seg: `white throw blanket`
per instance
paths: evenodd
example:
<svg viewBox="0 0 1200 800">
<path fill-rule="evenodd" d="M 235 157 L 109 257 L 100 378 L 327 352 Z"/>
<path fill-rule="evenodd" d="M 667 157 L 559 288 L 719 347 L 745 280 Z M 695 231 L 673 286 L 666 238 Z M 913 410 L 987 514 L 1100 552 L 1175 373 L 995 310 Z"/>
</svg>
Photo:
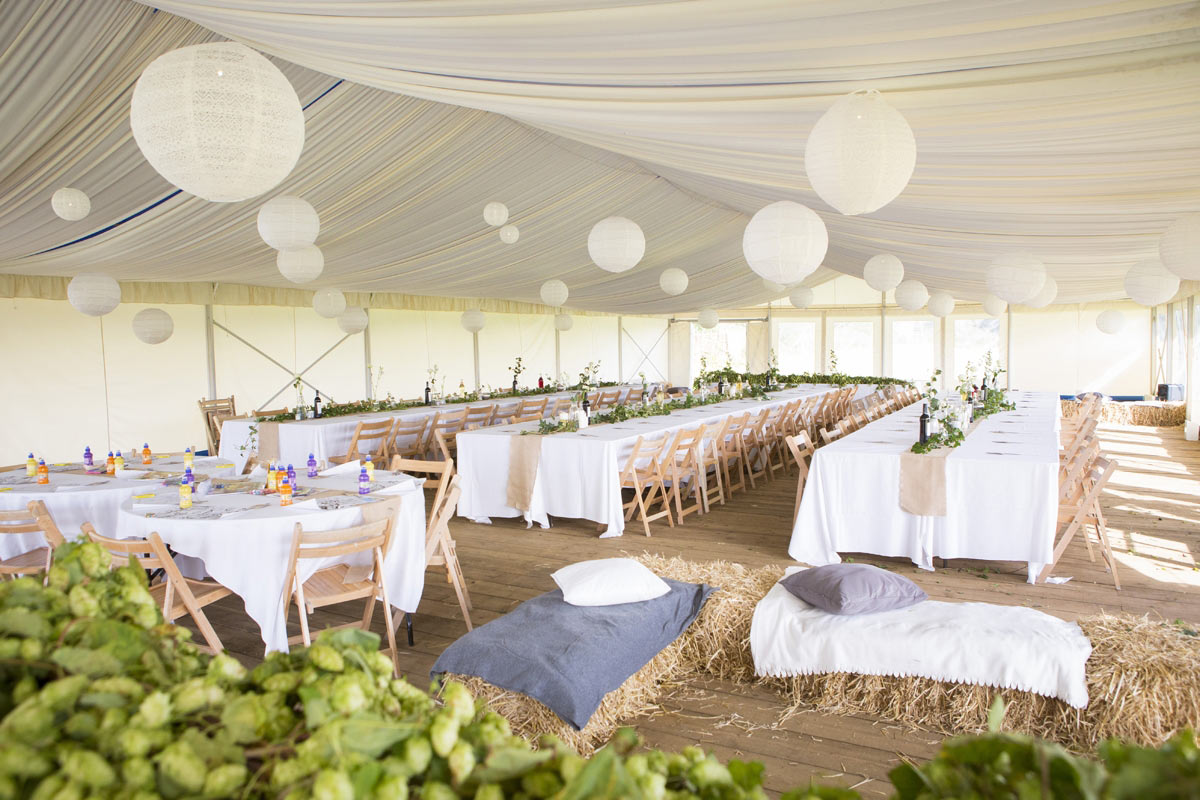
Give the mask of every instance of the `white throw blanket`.
<svg viewBox="0 0 1200 800">
<path fill-rule="evenodd" d="M 756 675 L 778 677 L 840 672 L 899 677 L 921 677 L 943 681 L 1022 690 L 1060 699 L 1079 709 L 1088 703 L 1085 669 L 1092 645 L 1077 625 L 1026 607 L 973 603 L 950 603 L 928 600 L 905 609 L 853 616 L 834 615 L 810 606 L 777 583 L 755 608 L 750 639 Z"/>
</svg>

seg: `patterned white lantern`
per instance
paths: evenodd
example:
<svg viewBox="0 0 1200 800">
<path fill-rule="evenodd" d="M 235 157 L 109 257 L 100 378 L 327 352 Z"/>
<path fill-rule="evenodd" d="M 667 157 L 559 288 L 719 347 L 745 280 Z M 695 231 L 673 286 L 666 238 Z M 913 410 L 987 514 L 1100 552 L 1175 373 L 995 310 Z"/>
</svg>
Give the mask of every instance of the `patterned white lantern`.
<svg viewBox="0 0 1200 800">
<path fill-rule="evenodd" d="M 489 225 L 495 227 L 499 227 L 503 225 L 507 222 L 509 216 L 509 212 L 506 205 L 497 201 L 493 201 L 486 204 L 484 208 L 483 215 L 485 222 Z"/>
<path fill-rule="evenodd" d="M 554 323 L 556 329 L 563 332 L 571 330 L 573 326 L 573 319 L 570 314 L 560 313 L 555 316 Z"/>
<path fill-rule="evenodd" d="M 473 309 L 465 312 L 461 315 L 460 323 L 464 329 L 472 333 L 476 333 L 483 329 L 486 321 L 485 313 L 477 309 Z"/>
<path fill-rule="evenodd" d="M 507 244 L 512 244 L 517 242 L 519 238 L 519 230 L 516 225 L 507 224 L 500 228 L 499 233 L 499 237 L 501 241 Z"/>
<path fill-rule="evenodd" d="M 867 261 L 864 267 L 863 277 L 867 284 L 873 289 L 880 292 L 886 292 L 895 289 L 904 278 L 904 269 L 901 259 L 891 254 L 880 254 L 872 257 Z"/>
<path fill-rule="evenodd" d="M 180 48 L 157 57 L 143 72 L 132 93 L 130 119 L 134 138 L 149 163 L 169 182 L 187 192 L 212 202 L 238 202 L 274 189 L 293 169 L 304 146 L 304 117 L 298 97 L 285 75 L 263 56 L 248 47 L 232 42 L 215 42 Z"/>
<path fill-rule="evenodd" d="M 320 229 L 320 221 L 317 213 L 311 204 L 299 197 L 286 195 L 272 198 L 260 208 L 257 218 L 257 227 L 262 240 L 271 247 L 278 250 L 296 249 L 314 244 Z"/>
<path fill-rule="evenodd" d="M 660 287 L 664 293 L 672 296 L 676 296 L 683 293 L 687 289 L 689 281 L 688 274 L 681 269 L 675 268 L 669 268 L 660 273 L 659 283 Z"/>
<path fill-rule="evenodd" d="M 540 296 L 544 304 L 550 306 L 562 306 L 566 301 L 569 295 L 569 291 L 567 286 L 563 281 L 556 279 L 552 279 L 543 283 L 540 289 Z"/>
<path fill-rule="evenodd" d="M 747 225 L 743 237 L 743 254 L 751 269 L 763 278 L 786 286 L 799 282 L 819 267 L 828 249 L 828 234 L 822 219 L 809 208 L 793 201 L 779 201 L 768 205 L 756 212 Z"/>
<path fill-rule="evenodd" d="M 67 289 L 68 300 L 75 309 L 89 316 L 102 316 L 112 311 L 120 304 L 121 290 L 117 281 L 107 275 L 92 273 L 85 273 L 75 276 L 69 283 Z"/>
<path fill-rule="evenodd" d="M 1110 335 L 1117 334 L 1123 329 L 1125 322 L 1124 315 L 1119 311 L 1110 309 L 1102 312 L 1098 316 L 1096 320 L 1097 328 L 1103 333 Z"/>
<path fill-rule="evenodd" d="M 823 200 L 843 214 L 854 215 L 872 212 L 891 202 L 907 186 L 915 167 L 916 145 L 912 130 L 901 113 L 890 106 L 876 90 L 854 92 L 839 99 L 823 114 L 809 134 L 805 150 L 805 169 L 812 187 Z"/>
<path fill-rule="evenodd" d="M 900 307 L 908 311 L 916 311 L 925 306 L 929 299 L 929 293 L 923 283 L 913 279 L 905 279 L 895 289 L 895 301 Z"/>
<path fill-rule="evenodd" d="M 57 190 L 53 193 L 51 200 L 52 208 L 56 215 L 65 220 L 70 221 L 82 220 L 90 213 L 91 205 L 89 196 L 82 191 L 74 188 L 65 187 Z"/>
<path fill-rule="evenodd" d="M 941 318 L 948 316 L 953 312 L 955 305 L 955 300 L 950 294 L 943 292 L 935 292 L 929 298 L 927 304 L 927 309 L 933 316 Z"/>
<path fill-rule="evenodd" d="M 1153 306 L 1168 302 L 1180 289 L 1180 278 L 1169 270 L 1157 259 L 1150 259 L 1136 263 L 1126 275 L 1124 283 L 1127 295 L 1137 303 L 1147 306 Z"/>
<path fill-rule="evenodd" d="M 1008 303 L 1022 304 L 1036 297 L 1045 284 L 1046 274 L 1044 264 L 1030 253 L 1007 253 L 999 256 L 993 260 L 986 273 L 986 284 L 992 294 Z"/>
<path fill-rule="evenodd" d="M 814 293 L 812 289 L 805 287 L 796 287 L 789 295 L 789 301 L 793 307 L 800 309 L 805 309 L 811 306 L 815 299 Z"/>
<path fill-rule="evenodd" d="M 362 307 L 347 307 L 337 318 L 337 322 L 340 329 L 347 334 L 355 334 L 360 333 L 367 328 L 369 321 L 367 313 Z"/>
<path fill-rule="evenodd" d="M 1159 242 L 1159 252 L 1162 263 L 1172 272 L 1181 278 L 1191 280 L 1200 280 L 1200 213 L 1194 213 L 1179 218 L 1169 225 Z"/>
<path fill-rule="evenodd" d="M 347 308 L 347 304 L 344 294 L 339 290 L 326 288 L 317 290 L 313 297 L 313 309 L 321 316 L 327 318 L 335 318 L 342 314 Z"/>
<path fill-rule="evenodd" d="M 985 312 L 989 315 L 994 317 L 998 317 L 1004 314 L 1008 307 L 1006 303 L 993 295 L 988 294 L 984 299 L 982 304 Z"/>
<path fill-rule="evenodd" d="M 1026 301 L 1024 305 L 1030 308 L 1043 308 L 1053 303 L 1057 296 L 1058 292 L 1058 288 L 1057 283 L 1052 276 L 1046 275 L 1044 284 L 1037 294 L 1030 300 Z"/>
<path fill-rule="evenodd" d="M 588 236 L 588 250 L 590 258 L 600 268 L 613 273 L 619 273 L 631 269 L 638 264 L 645 254 L 646 243 L 643 231 L 636 223 L 627 218 L 614 216 L 602 220 L 594 225 Z"/>
<path fill-rule="evenodd" d="M 288 280 L 294 283 L 301 284 L 311 282 L 322 274 L 324 265 L 324 259 L 322 251 L 315 245 L 308 245 L 298 249 L 290 250 L 282 250 L 277 253 L 277 266 L 281 274 Z"/>
<path fill-rule="evenodd" d="M 718 312 L 711 308 L 707 308 L 699 311 L 697 318 L 698 323 L 702 328 L 710 329 L 714 327 L 719 323 L 720 319 Z"/>
<path fill-rule="evenodd" d="M 166 341 L 173 334 L 173 320 L 168 313 L 158 308 L 147 308 L 137 313 L 132 320 L 132 328 L 135 335 L 142 342 L 153 345 Z"/>
</svg>

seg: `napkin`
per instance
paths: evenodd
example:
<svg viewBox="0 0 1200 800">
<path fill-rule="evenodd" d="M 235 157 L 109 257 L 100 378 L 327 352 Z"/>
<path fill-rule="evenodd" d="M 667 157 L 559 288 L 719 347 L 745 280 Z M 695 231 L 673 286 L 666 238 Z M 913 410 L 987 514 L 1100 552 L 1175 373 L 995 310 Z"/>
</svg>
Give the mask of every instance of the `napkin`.
<svg viewBox="0 0 1200 800">
<path fill-rule="evenodd" d="M 267 476 L 267 471 L 265 467 L 260 464 L 255 466 L 251 472 L 247 476 L 248 479 L 254 481 L 265 480 Z"/>
<path fill-rule="evenodd" d="M 207 496 L 212 491 L 213 485 L 212 481 L 211 479 L 205 480 L 196 485 L 195 490 L 195 494 L 200 497 Z"/>
<path fill-rule="evenodd" d="M 341 464 L 319 472 L 319 476 L 324 477 L 346 474 L 359 474 L 361 468 L 361 464 L 359 460 L 356 460 Z"/>
</svg>

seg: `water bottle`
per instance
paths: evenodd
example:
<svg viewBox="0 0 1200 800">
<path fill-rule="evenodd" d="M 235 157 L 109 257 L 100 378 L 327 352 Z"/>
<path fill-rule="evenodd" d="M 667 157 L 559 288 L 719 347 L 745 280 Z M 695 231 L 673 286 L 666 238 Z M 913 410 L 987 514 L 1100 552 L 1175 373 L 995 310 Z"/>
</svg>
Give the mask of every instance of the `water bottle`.
<svg viewBox="0 0 1200 800">
<path fill-rule="evenodd" d="M 148 443 L 144 443 L 142 450 L 142 462 L 144 465 L 148 465 L 152 464 L 152 454 L 150 449 Z"/>
<path fill-rule="evenodd" d="M 36 466 L 37 483 L 45 485 L 49 483 L 49 471 L 43 458 L 43 460 L 39 460 Z"/>
<path fill-rule="evenodd" d="M 307 477 L 312 478 L 318 477 L 317 461 L 312 453 L 310 453 L 307 462 Z"/>
<path fill-rule="evenodd" d="M 94 466 L 94 461 L 92 451 L 90 450 L 90 446 L 85 447 L 83 462 L 84 466 L 90 468 Z"/>
<path fill-rule="evenodd" d="M 358 482 L 359 484 L 358 493 L 361 495 L 366 495 L 370 493 L 370 478 L 365 466 L 361 468 Z"/>
<path fill-rule="evenodd" d="M 33 477 L 37 475 L 38 471 L 38 462 L 35 458 L 32 452 L 28 456 L 26 464 L 26 473 L 27 477 Z"/>
</svg>

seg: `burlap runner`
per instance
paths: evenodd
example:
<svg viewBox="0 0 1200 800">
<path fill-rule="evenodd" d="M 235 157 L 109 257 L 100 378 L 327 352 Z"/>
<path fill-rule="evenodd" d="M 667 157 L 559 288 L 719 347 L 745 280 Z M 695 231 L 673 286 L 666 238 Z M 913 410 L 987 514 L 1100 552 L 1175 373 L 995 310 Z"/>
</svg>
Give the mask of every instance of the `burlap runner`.
<svg viewBox="0 0 1200 800">
<path fill-rule="evenodd" d="M 946 479 L 946 459 L 952 450 L 948 448 L 940 448 L 927 454 L 921 454 L 906 452 L 901 454 L 899 485 L 899 503 L 902 510 L 911 514 L 923 516 L 945 516 L 947 512 Z"/>
<path fill-rule="evenodd" d="M 511 436 L 510 443 L 509 468 L 506 498 L 507 505 L 522 511 L 529 511 L 540 459 L 541 436 L 534 434 Z"/>
<path fill-rule="evenodd" d="M 257 426 L 257 450 L 259 462 L 277 461 L 279 457 L 279 422 L 259 422 Z"/>
</svg>

